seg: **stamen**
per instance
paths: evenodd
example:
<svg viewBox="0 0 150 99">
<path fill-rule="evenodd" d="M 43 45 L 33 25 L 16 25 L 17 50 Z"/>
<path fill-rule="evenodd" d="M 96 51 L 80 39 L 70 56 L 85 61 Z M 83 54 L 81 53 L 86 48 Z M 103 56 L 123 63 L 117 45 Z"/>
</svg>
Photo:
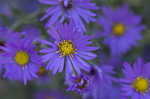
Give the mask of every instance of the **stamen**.
<svg viewBox="0 0 150 99">
<path fill-rule="evenodd" d="M 86 84 L 87 84 L 87 80 L 84 80 L 82 85 L 78 85 L 77 88 L 81 89 L 85 88 Z"/>
<path fill-rule="evenodd" d="M 21 51 L 17 52 L 14 58 L 15 62 L 21 66 L 25 67 L 23 66 L 29 62 L 29 55 L 24 51 Z"/>
<path fill-rule="evenodd" d="M 118 36 L 123 35 L 125 31 L 125 26 L 122 24 L 115 24 L 113 27 L 113 33 Z"/>
<path fill-rule="evenodd" d="M 63 56 L 69 56 L 71 59 L 72 55 L 73 54 L 77 52 L 74 52 L 78 49 L 75 49 L 73 44 L 71 40 L 65 40 L 63 41 L 59 43 L 58 42 L 58 46 L 59 50 L 57 51 L 56 52 L 56 53 L 60 53 L 62 57 Z"/>
<path fill-rule="evenodd" d="M 148 91 L 149 85 L 148 79 L 147 79 L 143 77 L 137 77 L 133 84 L 133 88 L 138 92 L 142 93 L 143 94 Z"/>
<path fill-rule="evenodd" d="M 87 83 L 87 80 L 84 79 L 80 77 L 80 78 L 76 80 L 76 83 L 79 83 L 77 87 L 78 89 L 82 89 L 86 87 Z"/>
</svg>

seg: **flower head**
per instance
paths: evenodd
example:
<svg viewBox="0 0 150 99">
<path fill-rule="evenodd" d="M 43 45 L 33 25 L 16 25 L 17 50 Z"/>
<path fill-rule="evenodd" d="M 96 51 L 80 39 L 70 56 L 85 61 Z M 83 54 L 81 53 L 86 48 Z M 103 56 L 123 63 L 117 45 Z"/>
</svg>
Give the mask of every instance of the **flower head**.
<svg viewBox="0 0 150 99">
<path fill-rule="evenodd" d="M 19 80 L 24 81 L 24 84 L 28 83 L 27 82 L 27 80 L 31 80 L 33 76 L 34 77 L 37 78 L 36 72 L 38 72 L 38 67 L 37 65 L 41 64 L 40 59 L 40 55 L 39 57 L 36 50 L 35 52 L 35 46 L 31 44 L 33 40 L 27 39 L 28 38 L 24 39 L 14 39 L 14 41 L 6 43 L 5 46 L 6 47 L 0 47 L 0 49 L 4 50 L 4 52 L 0 54 L 0 56 L 2 59 L 1 65 L 3 65 L 5 69 L 4 77 L 6 78 L 6 77 L 12 80 Z"/>
<path fill-rule="evenodd" d="M 149 79 L 150 75 L 149 68 L 150 63 L 143 64 L 142 60 L 143 59 L 139 58 L 136 63 L 135 62 L 132 68 L 131 65 L 127 63 L 124 63 L 124 67 L 123 72 L 125 77 L 120 79 L 122 87 L 121 89 L 123 93 L 124 96 L 128 97 L 132 97 L 132 99 L 149 99 L 150 97 L 149 92 L 150 92 L 149 88 L 150 90 L 150 83 Z"/>
<path fill-rule="evenodd" d="M 51 26 L 51 30 L 50 28 L 49 33 L 54 39 L 54 42 L 43 40 L 41 40 L 41 42 L 48 45 L 48 48 L 45 48 L 40 51 L 40 52 L 46 54 L 42 56 L 43 63 L 44 62 L 48 62 L 47 69 L 53 71 L 53 73 L 54 75 L 57 71 L 62 72 L 65 65 L 66 70 L 66 74 L 68 74 L 76 72 L 79 74 L 80 74 L 80 69 L 87 70 L 88 72 L 89 68 L 89 64 L 84 61 L 85 60 L 90 60 L 95 58 L 96 56 L 95 54 L 90 51 L 94 51 L 99 48 L 97 47 L 88 46 L 93 43 L 90 41 L 89 41 L 91 38 L 91 36 L 83 35 L 83 33 L 76 30 L 70 22 L 70 24 L 66 24 L 66 22 L 63 26 L 61 23 L 57 23 L 56 27 Z"/>
<path fill-rule="evenodd" d="M 76 91 L 78 93 L 83 93 L 89 90 L 89 79 L 87 75 L 79 74 L 81 75 L 72 75 L 69 80 L 70 81 L 66 81 L 66 82 L 69 86 L 70 87 L 66 90 L 71 91 Z"/>
<path fill-rule="evenodd" d="M 100 67 L 96 66 L 91 67 L 91 69 L 89 73 L 89 80 L 90 78 L 89 83 L 90 81 L 89 88 L 89 92 L 85 93 L 84 96 L 85 97 L 90 95 L 94 98 L 91 99 L 101 99 L 105 98 L 103 97 L 106 91 L 110 89 L 109 88 L 112 86 L 112 82 L 116 81 L 116 79 L 117 78 L 113 77 L 114 72 L 115 73 L 112 66 L 106 65 L 101 65 Z"/>
<path fill-rule="evenodd" d="M 9 30 L 8 27 L 0 27 L 0 46 L 5 46 L 5 43 L 8 42 L 14 41 L 14 39 L 16 39 L 20 37 L 19 33 L 12 31 L 14 30 Z"/>
<path fill-rule="evenodd" d="M 137 46 L 137 40 L 141 40 L 142 38 L 141 32 L 142 32 L 145 27 L 145 26 L 140 24 L 142 18 L 141 17 L 136 15 L 129 9 L 127 4 L 121 6 L 114 10 L 111 8 L 107 6 L 104 6 L 102 9 L 104 16 L 100 16 L 99 20 L 99 24 L 104 28 L 104 30 L 100 35 L 105 37 L 103 42 L 104 44 L 109 46 L 112 53 L 113 54 L 121 54 L 126 52 L 130 50 L 132 46 Z"/>
<path fill-rule="evenodd" d="M 13 31 L 14 30 L 9 30 L 8 27 L 5 27 L 1 26 L 0 29 L 0 46 L 6 47 L 5 46 L 5 45 L 7 42 L 11 42 L 15 40 L 15 39 L 19 39 L 20 38 L 20 34 Z M 4 66 L 0 65 L 0 73 L 2 73 L 3 67 Z M 0 49 L 0 53 L 3 53 L 5 51 L 2 49 Z M 0 60 L 3 60 L 2 56 L 1 58 L 0 56 Z M 1 61 L 1 63 L 2 63 L 2 62 Z"/>
<path fill-rule="evenodd" d="M 89 10 L 96 10 L 97 8 L 96 4 L 89 2 L 92 0 L 50 0 L 52 1 L 46 0 L 39 0 L 40 3 L 50 5 L 52 6 L 50 8 L 46 10 L 46 14 L 45 16 L 41 18 L 41 20 L 42 22 L 45 18 L 50 17 L 50 18 L 47 23 L 47 26 L 54 24 L 58 19 L 60 22 L 64 22 L 65 19 L 68 19 L 73 21 L 76 27 L 80 29 L 81 30 L 86 31 L 84 24 L 82 20 L 83 18 L 85 22 L 88 23 L 91 21 L 95 21 L 94 15 L 95 16 L 97 15 Z"/>
<path fill-rule="evenodd" d="M 35 40 L 40 39 L 41 35 L 40 34 L 40 30 L 35 27 L 31 25 L 24 27 L 23 28 L 21 32 L 22 36 L 28 38 Z"/>
</svg>

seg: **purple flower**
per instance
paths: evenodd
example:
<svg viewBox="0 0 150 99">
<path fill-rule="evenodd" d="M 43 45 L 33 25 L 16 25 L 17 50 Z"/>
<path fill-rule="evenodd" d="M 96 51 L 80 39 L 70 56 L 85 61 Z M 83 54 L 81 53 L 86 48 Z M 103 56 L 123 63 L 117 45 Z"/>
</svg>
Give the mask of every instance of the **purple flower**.
<svg viewBox="0 0 150 99">
<path fill-rule="evenodd" d="M 115 54 L 121 54 L 126 52 L 130 50 L 132 46 L 137 46 L 137 40 L 141 40 L 142 38 L 141 32 L 142 32 L 145 27 L 145 26 L 140 24 L 141 20 L 141 16 L 138 16 L 136 15 L 129 9 L 127 4 L 126 4 L 122 6 L 121 6 L 114 10 L 111 8 L 107 6 L 104 6 L 102 9 L 103 14 L 104 12 L 104 16 L 100 16 L 99 20 L 99 24 L 104 28 L 104 31 L 101 33 L 99 34 L 104 37 L 105 37 L 103 42 L 104 44 L 109 46 L 112 53 Z"/>
<path fill-rule="evenodd" d="M 121 96 L 120 87 L 115 85 L 112 86 L 111 86 L 108 88 L 103 90 L 104 92 L 102 97 L 104 97 L 99 99 L 122 99 Z M 109 93 L 109 94 L 108 95 L 108 93 Z"/>
<path fill-rule="evenodd" d="M 133 67 L 131 67 L 131 65 L 126 62 L 125 64 L 124 62 L 124 68 L 123 70 L 124 78 L 122 78 L 120 79 L 121 83 L 121 91 L 124 93 L 122 93 L 124 97 L 131 97 L 133 99 L 150 99 L 150 93 L 149 95 L 150 89 L 150 83 L 149 79 L 150 75 L 149 66 L 150 66 L 150 62 L 145 64 L 144 65 L 141 58 L 139 58 L 133 65 Z"/>
<path fill-rule="evenodd" d="M 7 78 L 11 80 L 19 80 L 24 81 L 25 86 L 27 84 L 27 80 L 31 80 L 34 76 L 36 78 L 38 77 L 36 73 L 38 72 L 38 67 L 37 65 L 41 64 L 40 59 L 40 55 L 39 57 L 36 50 L 35 52 L 35 47 L 36 46 L 32 45 L 33 40 L 27 39 L 15 39 L 14 37 L 14 41 L 10 42 L 7 42 L 4 47 L 2 46 L 1 45 L 0 49 L 4 51 L 4 52 L 0 54 L 0 56 L 2 59 L 0 63 L 0 65 L 3 65 L 5 69 L 5 72 L 3 76 L 5 78 Z"/>
<path fill-rule="evenodd" d="M 66 90 L 71 91 L 76 91 L 78 93 L 83 93 L 89 90 L 89 83 L 90 85 L 89 81 L 90 81 L 88 76 L 86 75 L 81 74 L 79 75 L 72 75 L 69 80 L 65 81 L 67 82 L 65 83 L 69 85 L 69 88 Z"/>
<path fill-rule="evenodd" d="M 12 30 L 8 30 L 8 27 L 2 27 L 1 25 L 0 30 L 0 46 L 6 46 L 4 45 L 8 42 L 11 42 L 15 40 L 13 39 L 17 39 L 21 36 L 20 35 Z M 0 67 L 0 75 L 2 72 L 3 67 L 1 64 Z M 1 49 L 0 48 L 0 53 L 3 53 L 5 51 Z M 0 57 L 0 61 L 1 60 L 4 58 Z"/>
<path fill-rule="evenodd" d="M 40 39 L 41 35 L 40 34 L 40 30 L 35 27 L 31 25 L 27 26 L 23 28 L 21 33 L 23 34 L 21 35 L 27 38 L 29 38 L 35 40 Z"/>
<path fill-rule="evenodd" d="M 94 15 L 95 16 L 97 15 L 89 10 L 96 10 L 98 9 L 95 3 L 91 3 L 90 1 L 92 0 L 50 0 L 52 1 L 48 0 L 39 0 L 40 3 L 50 5 L 52 6 L 50 8 L 46 10 L 46 14 L 45 16 L 41 18 L 41 22 L 42 21 L 48 17 L 50 17 L 50 18 L 47 23 L 46 25 L 48 26 L 54 24 L 58 19 L 60 22 L 64 22 L 65 19 L 68 19 L 73 21 L 76 27 L 83 31 L 86 31 L 86 29 L 82 20 L 83 18 L 85 22 L 88 23 L 91 21 L 95 21 Z"/>
<path fill-rule="evenodd" d="M 90 41 L 89 40 L 93 37 L 91 36 L 85 35 L 84 36 L 82 32 L 80 32 L 74 28 L 72 24 L 66 24 L 65 22 L 64 27 L 61 23 L 57 23 L 56 27 L 51 26 L 51 29 L 48 31 L 50 36 L 54 38 L 56 40 L 53 40 L 54 42 L 51 41 L 41 40 L 41 42 L 48 45 L 48 48 L 45 48 L 40 51 L 40 52 L 46 54 L 42 56 L 43 63 L 44 62 L 48 62 L 47 69 L 48 70 L 52 70 L 54 75 L 57 71 L 62 72 L 65 65 L 66 73 L 67 75 L 76 72 L 79 74 L 80 74 L 80 69 L 87 70 L 88 72 L 89 68 L 89 64 L 84 60 L 91 60 L 95 58 L 96 56 L 97 55 L 93 53 L 90 51 L 94 51 L 100 47 L 94 47 L 88 46 L 93 43 Z"/>
<path fill-rule="evenodd" d="M 99 53 L 97 55 L 101 62 L 101 64 L 104 64 L 105 66 L 105 64 L 113 66 L 117 68 L 120 67 L 122 67 L 123 60 L 123 56 L 121 55 L 116 55 L 112 54 L 108 56 L 109 55 L 105 55 L 107 54 L 103 51 L 99 51 Z"/>
<path fill-rule="evenodd" d="M 90 95 L 94 98 L 91 99 L 103 99 L 104 91 L 104 90 L 108 89 L 112 86 L 112 82 L 116 81 L 116 78 L 111 75 L 115 73 L 112 66 L 106 65 L 102 65 L 99 67 L 97 66 L 91 67 L 91 69 L 89 73 L 90 84 L 90 88 L 88 89 L 91 90 L 83 95 L 83 99 L 87 99 L 85 98 Z"/>
<path fill-rule="evenodd" d="M 19 33 L 12 31 L 14 30 L 9 30 L 8 27 L 0 27 L 0 46 L 4 46 L 4 43 L 9 42 L 15 41 L 13 40 L 16 39 L 20 37 Z"/>
<path fill-rule="evenodd" d="M 22 32 L 16 32 L 13 30 L 9 30 L 8 27 L 0 27 L 0 46 L 5 46 L 5 43 L 12 42 L 16 39 L 22 39 L 22 37 L 27 38 L 33 39 L 34 40 L 39 38 L 40 37 L 40 33 L 38 29 L 34 28 L 23 29 L 25 30 Z M 1 49 L 0 51 L 1 53 Z"/>
</svg>

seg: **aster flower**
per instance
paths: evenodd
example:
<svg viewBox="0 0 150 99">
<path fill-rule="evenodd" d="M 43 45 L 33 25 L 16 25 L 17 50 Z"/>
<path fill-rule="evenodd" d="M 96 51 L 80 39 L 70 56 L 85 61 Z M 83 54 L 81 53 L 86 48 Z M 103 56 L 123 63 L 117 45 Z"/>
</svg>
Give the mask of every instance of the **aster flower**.
<svg viewBox="0 0 150 99">
<path fill-rule="evenodd" d="M 31 25 L 28 26 L 23 28 L 21 33 L 22 35 L 23 36 L 27 38 L 29 38 L 35 40 L 39 39 L 41 35 L 40 34 L 40 30 L 35 27 Z"/>
<path fill-rule="evenodd" d="M 48 70 L 52 70 L 54 75 L 57 71 L 62 72 L 65 65 L 66 73 L 67 74 L 76 72 L 75 73 L 81 74 L 80 73 L 80 69 L 82 69 L 88 71 L 89 69 L 89 64 L 83 60 L 90 60 L 95 58 L 96 56 L 97 55 L 93 53 L 90 51 L 94 51 L 99 48 L 98 47 L 94 47 L 88 46 L 93 43 L 90 41 L 89 40 L 93 37 L 91 36 L 83 35 L 83 33 L 76 30 L 70 22 L 70 24 L 66 24 L 65 22 L 64 27 L 61 23 L 57 23 L 56 27 L 51 26 L 51 29 L 48 31 L 51 37 L 55 38 L 54 42 L 49 41 L 45 40 L 39 40 L 43 43 L 48 45 L 48 48 L 45 48 L 40 51 L 40 52 L 46 54 L 42 56 L 43 63 L 44 62 L 48 62 L 47 69 Z"/>
<path fill-rule="evenodd" d="M 142 38 L 141 32 L 142 32 L 145 27 L 144 25 L 140 24 L 142 18 L 141 17 L 136 15 L 129 9 L 127 4 L 121 6 L 114 10 L 111 8 L 107 6 L 104 6 L 102 9 L 103 14 L 104 12 L 104 16 L 100 16 L 99 20 L 99 24 L 104 28 L 104 31 L 98 35 L 105 37 L 103 42 L 104 44 L 109 46 L 112 53 L 113 54 L 121 54 L 126 52 L 130 50 L 132 46 L 137 46 L 137 40 L 141 40 Z"/>
<path fill-rule="evenodd" d="M 81 30 L 86 31 L 86 29 L 82 20 L 83 18 L 85 22 L 88 23 L 91 21 L 95 21 L 94 15 L 95 16 L 97 15 L 89 10 L 94 10 L 98 9 L 95 3 L 91 3 L 90 1 L 92 0 L 50 0 L 52 1 L 46 0 L 39 0 L 40 3 L 48 5 L 52 5 L 51 6 L 50 8 L 46 10 L 46 15 L 41 18 L 41 22 L 42 21 L 48 17 L 50 17 L 50 18 L 47 23 L 47 26 L 54 24 L 58 19 L 60 22 L 64 22 L 65 19 L 68 19 L 73 21 L 76 27 L 80 29 Z"/>
<path fill-rule="evenodd" d="M 69 80 L 66 81 L 66 84 L 69 85 L 69 88 L 66 90 L 71 91 L 76 91 L 77 93 L 81 93 L 80 94 L 85 92 L 89 90 L 89 79 L 87 75 L 79 74 L 81 75 L 72 75 Z"/>
<path fill-rule="evenodd" d="M 112 86 L 109 87 L 109 88 L 102 90 L 104 91 L 103 98 L 99 98 L 102 99 L 123 99 L 121 97 L 120 86 L 114 85 Z M 108 95 L 108 93 L 109 93 L 109 94 Z M 126 97 L 126 99 L 127 99 L 127 98 Z"/>
<path fill-rule="evenodd" d="M 0 46 L 4 46 L 6 42 L 7 42 L 11 41 L 10 42 L 15 40 L 13 39 L 16 39 L 20 37 L 20 35 L 16 32 L 12 31 L 14 30 L 9 30 L 8 27 L 0 27 Z"/>
<path fill-rule="evenodd" d="M 109 89 L 112 85 L 112 82 L 116 81 L 116 78 L 112 76 L 115 72 L 113 71 L 113 67 L 108 65 L 101 65 L 100 67 L 98 66 L 91 67 L 91 69 L 88 75 L 89 75 L 90 83 L 89 88 L 89 92 L 83 94 L 83 99 L 87 99 L 85 98 L 90 95 L 94 98 L 91 99 L 103 99 L 104 94 L 104 90 L 105 90 Z"/>
<path fill-rule="evenodd" d="M 24 28 L 22 32 L 16 32 L 13 30 L 9 30 L 8 27 L 0 27 L 0 46 L 4 46 L 5 44 L 5 43 L 9 42 L 13 42 L 15 38 L 16 39 L 22 39 L 22 37 L 27 38 L 34 39 L 38 39 L 40 36 L 40 31 L 34 27 L 30 28 L 32 27 L 28 28 L 30 27 L 26 28 Z"/>
<path fill-rule="evenodd" d="M 27 80 L 31 80 L 32 78 L 36 78 L 38 77 L 36 73 L 38 72 L 38 67 L 37 65 L 41 64 L 40 61 L 40 56 L 37 55 L 37 51 L 35 51 L 35 47 L 36 46 L 32 45 L 32 40 L 28 39 L 14 39 L 14 41 L 6 43 L 4 48 L 1 45 L 0 50 L 1 48 L 4 52 L 0 54 L 0 56 L 2 59 L 0 63 L 0 65 L 3 65 L 5 69 L 5 72 L 3 76 L 5 78 L 7 78 L 11 80 L 19 80 L 24 81 L 25 86 L 27 84 Z"/>
<path fill-rule="evenodd" d="M 125 64 L 124 62 L 124 68 L 123 70 L 124 78 L 122 78 L 120 79 L 121 85 L 121 89 L 123 96 L 127 97 L 131 97 L 133 99 L 150 99 L 150 93 L 149 95 L 150 89 L 150 83 L 149 79 L 150 75 L 149 69 L 150 63 L 143 64 L 142 60 L 140 57 L 137 61 L 137 62 L 134 63 L 133 67 L 131 67 L 131 65 L 126 62 Z"/>
<path fill-rule="evenodd" d="M 20 35 L 12 30 L 9 30 L 8 27 L 1 26 L 0 29 L 0 46 L 3 46 L 4 47 L 7 42 L 11 42 L 15 40 L 13 39 L 17 39 L 21 36 Z M 1 64 L 0 67 L 0 75 L 2 72 L 3 67 Z M 0 48 L 0 53 L 3 53 L 5 51 L 1 49 Z M 0 60 L 4 59 L 0 57 Z"/>
<path fill-rule="evenodd" d="M 103 51 L 99 51 L 99 53 L 97 55 L 100 60 L 101 64 L 104 64 L 105 66 L 105 64 L 113 66 L 117 68 L 118 67 L 122 67 L 123 60 L 123 56 L 122 55 L 118 55 L 112 54 L 108 56 L 109 55 L 105 55 L 107 54 Z"/>
</svg>

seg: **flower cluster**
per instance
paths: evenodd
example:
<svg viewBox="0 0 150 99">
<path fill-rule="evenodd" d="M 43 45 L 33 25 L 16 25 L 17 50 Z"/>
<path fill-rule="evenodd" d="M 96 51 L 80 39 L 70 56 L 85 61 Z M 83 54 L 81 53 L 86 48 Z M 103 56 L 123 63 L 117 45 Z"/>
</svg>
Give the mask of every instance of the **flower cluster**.
<svg viewBox="0 0 150 99">
<path fill-rule="evenodd" d="M 50 8 L 46 10 L 46 15 L 41 18 L 41 22 L 42 21 L 48 17 L 50 17 L 50 18 L 47 23 L 46 26 L 48 26 L 57 22 L 55 21 L 59 21 L 58 20 L 63 23 L 66 20 L 64 19 L 71 20 L 74 22 L 74 26 L 80 30 L 85 31 L 86 31 L 86 29 L 82 20 L 83 18 L 85 22 L 88 23 L 91 21 L 95 21 L 94 15 L 95 16 L 97 15 L 89 10 L 97 10 L 98 8 L 95 3 L 91 3 L 90 1 L 92 0 L 50 0 L 52 1 L 48 0 L 39 0 L 40 3 L 50 5 L 52 6 Z"/>
<path fill-rule="evenodd" d="M 132 46 L 137 46 L 137 40 L 141 40 L 142 39 L 142 35 L 141 34 L 144 28 L 146 27 L 144 25 L 140 24 L 142 18 L 141 17 L 136 15 L 131 11 L 129 9 L 128 5 L 126 4 L 122 6 L 117 8 L 118 9 L 114 10 L 108 6 L 103 6 L 102 8 L 102 12 L 104 13 L 103 17 L 102 15 L 99 16 L 99 20 L 98 23 L 104 28 L 102 32 L 98 35 L 105 37 L 103 43 L 103 44 L 108 45 L 110 49 L 113 54 L 121 54 L 126 52 L 130 50 Z"/>
<path fill-rule="evenodd" d="M 117 63 L 113 62 L 109 62 L 110 58 L 114 60 L 120 56 L 127 53 L 129 51 L 134 47 L 138 47 L 139 43 L 137 42 L 143 39 L 142 31 L 144 30 L 146 26 L 142 24 L 142 17 L 137 15 L 132 11 L 130 9 L 128 4 L 125 4 L 116 8 L 112 8 L 111 6 L 101 6 L 102 14 L 98 15 L 99 18 L 97 22 L 100 26 L 101 30 L 97 33 L 90 34 L 86 33 L 86 28 L 84 22 L 88 23 L 96 21 L 96 14 L 92 10 L 99 10 L 95 3 L 93 3 L 92 0 L 39 0 L 40 3 L 45 4 L 50 6 L 46 11 L 46 15 L 41 18 L 41 22 L 47 18 L 50 17 L 44 29 L 47 30 L 47 38 L 42 38 L 39 29 L 33 28 L 25 28 L 18 32 L 16 32 L 6 27 L 0 27 L 0 72 L 3 77 L 13 81 L 23 81 L 25 86 L 28 80 L 34 80 L 40 83 L 40 85 L 47 83 L 50 83 L 49 80 L 51 78 L 50 73 L 54 75 L 59 72 L 60 74 L 64 73 L 65 83 L 68 86 L 67 91 L 74 91 L 82 95 L 82 99 L 88 99 L 89 97 L 93 97 L 89 99 L 150 99 L 150 62 L 143 64 L 141 57 L 132 66 L 127 62 L 120 66 L 116 66 Z M 61 95 L 56 97 L 52 94 L 47 94 L 47 92 L 37 94 L 36 99 L 61 99 L 66 99 L 66 97 L 61 97 Z M 105 49 L 102 49 L 106 46 L 110 53 L 107 57 L 100 57 L 105 54 Z M 101 43 L 95 39 L 97 38 L 104 40 Z M 105 62 L 102 60 L 108 60 Z"/>
</svg>

